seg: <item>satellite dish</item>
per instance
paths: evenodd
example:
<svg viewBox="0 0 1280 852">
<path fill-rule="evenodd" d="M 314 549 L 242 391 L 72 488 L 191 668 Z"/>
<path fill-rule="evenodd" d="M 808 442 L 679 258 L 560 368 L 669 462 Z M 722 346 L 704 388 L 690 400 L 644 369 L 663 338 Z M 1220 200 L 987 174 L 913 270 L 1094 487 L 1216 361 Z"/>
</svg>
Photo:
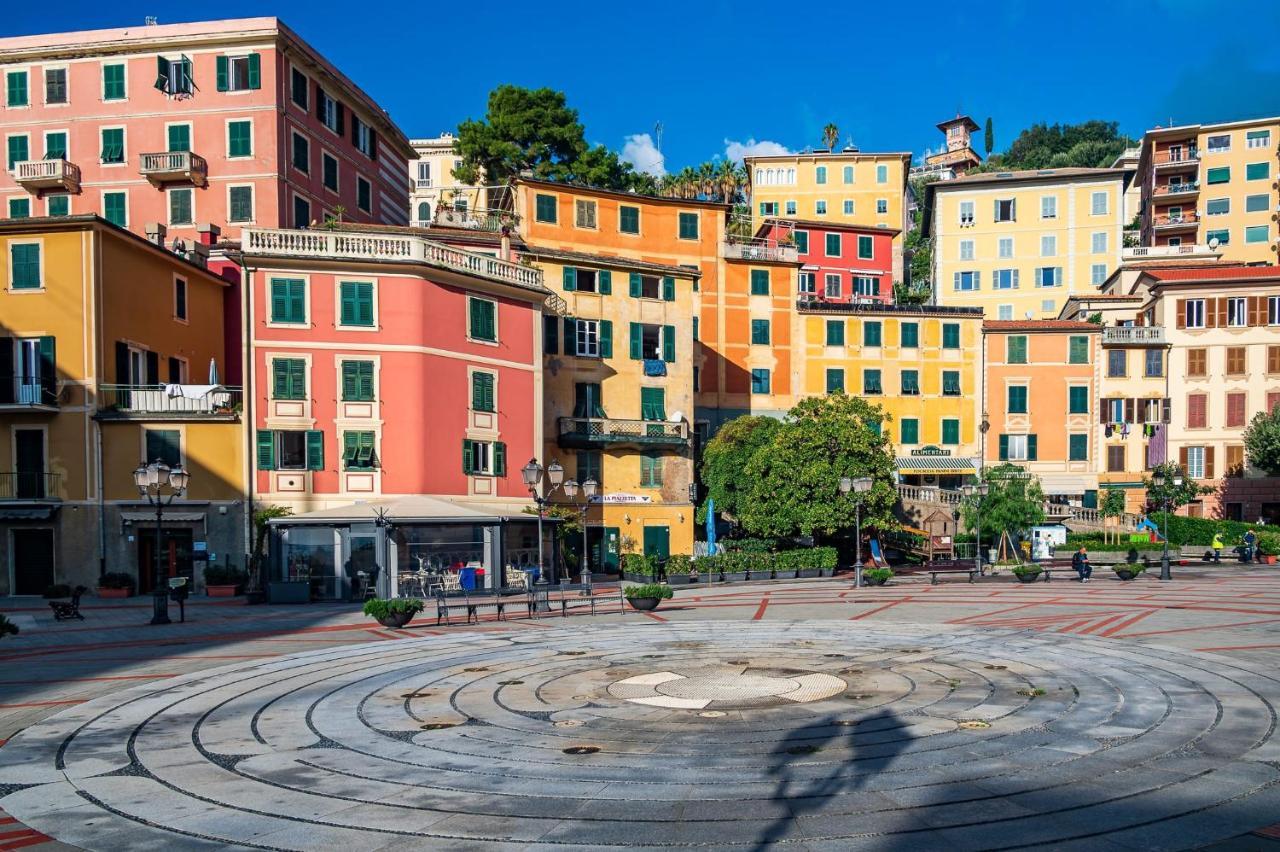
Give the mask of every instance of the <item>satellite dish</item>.
<svg viewBox="0 0 1280 852">
<path fill-rule="evenodd" d="M 1217 249 L 1220 244 L 1220 240 L 1216 237 L 1210 239 L 1208 244 L 1211 249 Z"/>
<path fill-rule="evenodd" d="M 670 422 L 681 422 L 684 420 L 684 416 L 682 412 L 677 410 L 672 413 L 669 418 Z"/>
<path fill-rule="evenodd" d="M 1033 317 L 1033 311 L 1029 310 L 1025 312 L 1025 318 L 1030 321 Z"/>
</svg>

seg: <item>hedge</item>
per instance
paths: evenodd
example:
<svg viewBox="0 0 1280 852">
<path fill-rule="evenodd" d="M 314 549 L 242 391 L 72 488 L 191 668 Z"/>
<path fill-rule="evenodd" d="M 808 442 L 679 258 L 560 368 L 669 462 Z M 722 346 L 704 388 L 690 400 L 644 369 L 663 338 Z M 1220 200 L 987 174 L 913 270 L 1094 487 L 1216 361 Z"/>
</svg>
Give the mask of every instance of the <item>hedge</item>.
<svg viewBox="0 0 1280 852">
<path fill-rule="evenodd" d="M 783 551 L 779 553 L 733 552 L 695 558 L 693 562 L 700 574 L 709 575 L 744 572 L 764 573 L 774 569 L 779 570 L 819 569 L 832 570 L 838 565 L 838 551 L 833 547 L 818 547 L 805 549 Z"/>
<path fill-rule="evenodd" d="M 656 561 L 653 557 L 642 554 L 630 553 L 622 555 L 622 569 L 624 573 L 642 576 L 654 576 L 656 572 Z"/>
<path fill-rule="evenodd" d="M 1210 547 L 1215 533 L 1220 533 L 1227 548 L 1233 548 L 1241 544 L 1243 535 L 1252 528 L 1258 536 L 1266 553 L 1275 552 L 1268 549 L 1267 541 L 1275 541 L 1280 545 L 1280 530 L 1272 526 L 1248 524 L 1242 522 L 1180 516 L 1170 514 L 1168 518 L 1168 535 L 1171 547 L 1190 546 Z M 1100 534 L 1069 534 L 1066 545 L 1076 550 L 1081 544 L 1100 551 L 1127 550 L 1134 546 L 1143 550 L 1143 544 L 1123 542 L 1119 545 L 1104 545 Z M 1165 527 L 1163 513 L 1153 513 L 1149 517 L 1163 533 Z M 1147 547 L 1161 546 L 1159 542 Z"/>
</svg>

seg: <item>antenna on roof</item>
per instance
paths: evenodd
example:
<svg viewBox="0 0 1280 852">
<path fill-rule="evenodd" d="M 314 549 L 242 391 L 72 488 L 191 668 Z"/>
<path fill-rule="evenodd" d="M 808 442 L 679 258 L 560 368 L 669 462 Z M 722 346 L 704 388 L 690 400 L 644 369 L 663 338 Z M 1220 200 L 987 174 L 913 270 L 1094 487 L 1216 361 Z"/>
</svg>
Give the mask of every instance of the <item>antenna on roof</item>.
<svg viewBox="0 0 1280 852">
<path fill-rule="evenodd" d="M 145 16 L 144 20 L 145 26 L 155 26 L 158 24 L 158 20 L 156 16 Z"/>
</svg>

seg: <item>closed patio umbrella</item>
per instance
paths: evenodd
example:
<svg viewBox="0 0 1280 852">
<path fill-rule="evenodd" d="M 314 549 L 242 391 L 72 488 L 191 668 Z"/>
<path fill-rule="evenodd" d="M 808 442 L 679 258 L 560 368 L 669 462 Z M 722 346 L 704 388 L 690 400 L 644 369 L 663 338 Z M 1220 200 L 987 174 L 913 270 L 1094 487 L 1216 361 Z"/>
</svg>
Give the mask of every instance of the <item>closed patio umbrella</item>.
<svg viewBox="0 0 1280 852">
<path fill-rule="evenodd" d="M 208 379 L 208 385 L 217 385 L 220 383 L 217 365 L 215 359 L 211 358 L 209 366 Z"/>
</svg>

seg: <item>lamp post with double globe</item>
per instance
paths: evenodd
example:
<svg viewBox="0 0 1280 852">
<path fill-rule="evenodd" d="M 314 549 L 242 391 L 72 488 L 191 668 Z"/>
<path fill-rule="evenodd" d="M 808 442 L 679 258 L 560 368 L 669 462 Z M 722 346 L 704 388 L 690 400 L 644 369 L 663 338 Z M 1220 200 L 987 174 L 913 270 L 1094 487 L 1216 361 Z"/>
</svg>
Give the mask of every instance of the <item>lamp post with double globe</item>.
<svg viewBox="0 0 1280 852">
<path fill-rule="evenodd" d="M 530 459 L 521 472 L 523 481 L 536 505 L 538 512 L 538 569 L 539 575 L 537 583 L 542 584 L 549 583 L 544 566 L 543 524 L 545 513 L 545 508 L 549 501 L 549 494 L 564 483 L 564 469 L 558 462 L 554 461 L 544 469 L 535 459 Z"/>
<path fill-rule="evenodd" d="M 181 465 L 174 467 L 158 460 L 138 467 L 133 473 L 134 481 L 140 493 L 148 502 L 156 507 L 156 521 L 153 602 L 153 617 L 150 624 L 159 625 L 171 623 L 168 613 L 169 591 L 164 573 L 162 557 L 163 543 L 162 529 L 163 511 L 165 507 L 184 492 L 188 484 L 189 474 Z"/>
<path fill-rule="evenodd" d="M 1151 480 L 1160 493 L 1164 516 L 1163 545 L 1160 579 L 1164 581 L 1172 580 L 1169 551 L 1168 524 L 1169 509 L 1171 502 L 1167 486 L 1175 488 L 1181 488 L 1184 481 L 1181 469 L 1175 467 L 1168 476 L 1163 469 L 1156 470 Z"/>
<path fill-rule="evenodd" d="M 580 489 L 584 500 L 578 508 L 582 533 L 582 552 L 580 564 L 580 580 L 585 586 L 590 576 L 588 545 L 587 514 L 591 499 L 597 495 L 598 484 L 593 478 L 589 478 L 580 485 L 574 480 L 565 481 L 562 486 L 562 490 L 571 501 L 575 500 Z"/>
<path fill-rule="evenodd" d="M 853 494 L 855 505 L 855 587 L 860 588 L 863 584 L 863 566 L 861 550 L 860 516 L 863 499 L 863 495 L 871 489 L 873 482 L 872 477 L 841 477 L 839 484 L 840 492 L 845 495 Z"/>
<path fill-rule="evenodd" d="M 980 525 L 981 513 L 981 504 L 989 492 L 989 484 L 983 480 L 976 483 L 963 485 L 961 490 L 965 497 L 972 498 L 975 512 L 975 570 L 982 575 L 981 548 L 981 530 Z"/>
</svg>

